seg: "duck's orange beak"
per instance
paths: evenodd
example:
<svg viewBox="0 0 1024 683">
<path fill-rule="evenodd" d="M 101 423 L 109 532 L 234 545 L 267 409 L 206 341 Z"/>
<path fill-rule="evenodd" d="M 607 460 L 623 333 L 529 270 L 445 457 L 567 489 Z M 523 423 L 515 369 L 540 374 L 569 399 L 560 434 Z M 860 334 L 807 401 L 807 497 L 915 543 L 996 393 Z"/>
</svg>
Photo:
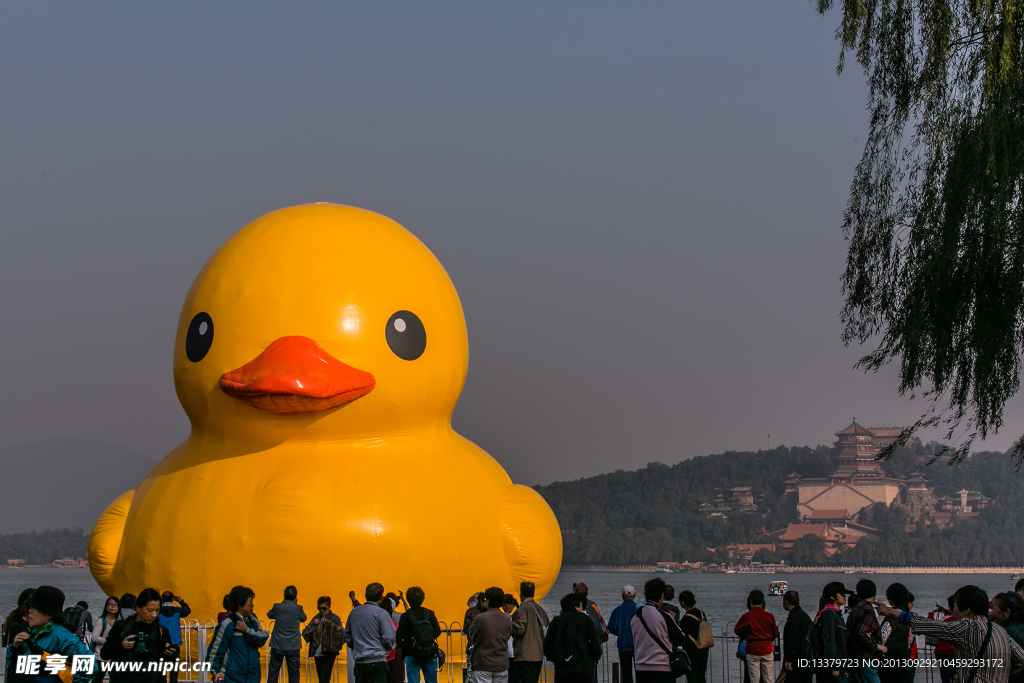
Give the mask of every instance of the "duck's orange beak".
<svg viewBox="0 0 1024 683">
<path fill-rule="evenodd" d="M 375 378 L 371 373 L 354 368 L 331 356 L 313 340 L 302 336 L 287 336 L 275 340 L 255 359 L 236 369 L 223 374 L 218 384 L 225 393 L 251 406 L 268 412 L 280 414 L 300 414 L 321 412 L 351 402 L 372 391 L 375 385 Z"/>
</svg>

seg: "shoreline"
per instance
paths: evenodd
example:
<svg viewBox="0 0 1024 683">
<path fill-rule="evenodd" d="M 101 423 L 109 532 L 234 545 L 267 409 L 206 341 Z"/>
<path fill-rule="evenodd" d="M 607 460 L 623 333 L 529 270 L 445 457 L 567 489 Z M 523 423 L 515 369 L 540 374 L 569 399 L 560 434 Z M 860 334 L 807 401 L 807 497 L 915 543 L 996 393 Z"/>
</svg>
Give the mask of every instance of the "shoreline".
<svg viewBox="0 0 1024 683">
<path fill-rule="evenodd" d="M 720 570 L 697 572 L 675 571 L 657 572 L 654 565 L 631 565 L 627 566 L 605 565 L 578 565 L 566 564 L 561 567 L 561 572 L 655 573 L 686 574 L 743 574 L 831 573 L 838 574 L 949 574 L 1008 575 L 1015 574 L 1024 577 L 1024 567 L 847 567 L 798 567 L 794 566 L 742 567 L 729 572 Z"/>
<path fill-rule="evenodd" d="M 741 567 L 734 570 L 690 571 L 658 571 L 654 565 L 577 565 L 567 564 L 560 567 L 560 572 L 647 573 L 696 574 L 734 574 L 747 575 L 754 574 L 827 573 L 853 575 L 888 574 L 939 574 L 1018 575 L 1024 578 L 1024 567 L 849 567 L 781 566 L 777 565 L 757 567 Z M 0 566 L 0 569 L 87 569 L 89 567 L 57 565 L 42 565 Z"/>
</svg>

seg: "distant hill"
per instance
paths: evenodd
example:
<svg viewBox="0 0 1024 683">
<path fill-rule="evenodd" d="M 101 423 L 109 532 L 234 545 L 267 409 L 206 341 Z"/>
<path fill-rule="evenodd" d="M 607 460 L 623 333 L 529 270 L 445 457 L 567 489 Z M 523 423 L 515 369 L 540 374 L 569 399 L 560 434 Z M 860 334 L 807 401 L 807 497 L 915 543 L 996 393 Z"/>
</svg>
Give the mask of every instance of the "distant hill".
<svg viewBox="0 0 1024 683">
<path fill-rule="evenodd" d="M 88 538 L 87 532 L 80 528 L 69 529 L 64 528 L 39 532 L 0 535 L 0 561 L 5 563 L 10 559 L 21 559 L 28 565 L 49 564 L 60 558 L 86 558 Z"/>
<path fill-rule="evenodd" d="M 831 447 L 781 447 L 768 451 L 727 453 L 697 457 L 671 465 L 651 462 L 645 469 L 610 473 L 572 481 L 535 487 L 553 509 L 563 532 L 564 562 L 572 564 L 631 564 L 661 561 L 724 561 L 724 545 L 757 542 L 760 529 L 777 530 L 797 520 L 795 494 L 785 494 L 785 477 L 794 471 L 803 477 L 822 477 L 831 471 Z M 879 504 L 861 512 L 859 521 L 880 531 L 878 542 L 863 540 L 857 547 L 830 558 L 823 556 L 824 542 L 801 539 L 788 553 L 762 553 L 757 559 L 809 565 L 869 564 L 874 565 L 1019 565 L 1024 555 L 1024 473 L 1016 473 L 1008 456 L 1001 453 L 976 453 L 970 461 L 952 467 L 942 461 L 925 467 L 919 460 L 934 452 L 937 444 L 923 445 L 917 440 L 909 448 L 901 448 L 882 467 L 889 476 L 904 477 L 920 467 L 936 495 L 954 495 L 961 488 L 977 490 L 996 500 L 996 507 L 982 512 L 979 520 L 959 522 L 943 530 L 917 523 L 917 531 L 907 533 L 906 526 L 915 521 L 904 507 Z M 729 499 L 731 487 L 750 486 L 760 502 L 757 512 L 729 511 L 727 521 L 699 512 L 700 503 L 714 504 L 718 493 Z"/>
<path fill-rule="evenodd" d="M 821 446 L 813 449 L 780 447 L 769 451 L 728 453 L 696 457 L 671 465 L 650 462 L 645 469 L 615 472 L 582 479 L 535 487 L 552 507 L 563 531 L 563 561 L 571 564 L 594 563 L 627 564 L 663 561 L 709 561 L 713 559 L 706 549 L 739 542 L 753 542 L 761 528 L 778 529 L 797 518 L 796 501 L 783 505 L 784 478 L 794 470 L 804 477 L 823 477 L 831 469 L 829 448 Z M 762 497 L 764 513 L 729 513 L 728 522 L 698 513 L 700 503 L 714 503 L 717 493 L 728 497 L 733 486 L 751 486 L 755 496 Z"/>
<path fill-rule="evenodd" d="M 51 529 L 81 528 L 88 532 L 103 509 L 119 495 L 139 483 L 154 465 L 154 461 L 125 446 L 108 442 L 77 439 L 51 439 L 0 449 L 0 471 L 3 477 L 3 493 L 0 497 L 0 535 Z"/>
</svg>

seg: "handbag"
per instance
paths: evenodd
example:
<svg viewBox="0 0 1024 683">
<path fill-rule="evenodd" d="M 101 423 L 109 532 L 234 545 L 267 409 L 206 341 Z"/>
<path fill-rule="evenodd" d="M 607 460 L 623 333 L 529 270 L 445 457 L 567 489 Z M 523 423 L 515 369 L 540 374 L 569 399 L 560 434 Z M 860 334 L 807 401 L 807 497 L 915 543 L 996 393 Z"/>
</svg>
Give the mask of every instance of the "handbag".
<svg viewBox="0 0 1024 683">
<path fill-rule="evenodd" d="M 689 636 L 697 649 L 706 649 L 714 646 L 715 643 L 710 622 L 708 622 L 703 614 L 699 617 L 694 614 L 687 612 L 685 616 L 699 620 L 698 634 L 696 639 L 691 636 Z"/>
<path fill-rule="evenodd" d="M 746 655 L 746 646 L 747 644 L 745 640 L 740 640 L 737 646 L 736 655 L 735 655 L 737 659 L 745 659 Z"/>
<path fill-rule="evenodd" d="M 692 666 L 689 657 L 684 650 L 671 650 L 653 633 L 647 624 L 643 616 L 641 607 L 636 613 L 641 623 L 652 639 L 668 654 L 671 673 L 674 678 L 688 675 L 692 670 Z"/>
</svg>

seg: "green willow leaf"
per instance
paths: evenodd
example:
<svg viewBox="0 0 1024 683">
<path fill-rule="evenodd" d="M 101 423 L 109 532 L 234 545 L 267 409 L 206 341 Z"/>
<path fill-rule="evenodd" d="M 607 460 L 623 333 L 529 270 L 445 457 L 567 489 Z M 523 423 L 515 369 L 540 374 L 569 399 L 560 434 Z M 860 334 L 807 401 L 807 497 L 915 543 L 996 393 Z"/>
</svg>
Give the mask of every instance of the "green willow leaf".
<svg viewBox="0 0 1024 683">
<path fill-rule="evenodd" d="M 849 51 L 864 70 L 869 88 L 870 131 L 851 186 L 843 227 L 849 246 L 842 282 L 845 303 L 841 316 L 845 344 L 878 344 L 857 365 L 869 371 L 894 361 L 900 364 L 900 394 L 921 392 L 933 406 L 905 435 L 907 439 L 921 427 L 944 425 L 952 454 L 962 460 L 976 437 L 984 438 L 1003 426 L 1005 402 L 1018 391 L 1024 339 L 1024 213 L 1021 201 L 1024 172 L 1024 90 L 1022 86 L 1020 0 L 846 0 L 836 36 L 841 45 L 840 72 Z M 1024 436 L 1011 452 L 1018 466 L 1024 457 Z M 816 10 L 823 14 L 833 8 L 832 0 L 815 0 Z"/>
</svg>

